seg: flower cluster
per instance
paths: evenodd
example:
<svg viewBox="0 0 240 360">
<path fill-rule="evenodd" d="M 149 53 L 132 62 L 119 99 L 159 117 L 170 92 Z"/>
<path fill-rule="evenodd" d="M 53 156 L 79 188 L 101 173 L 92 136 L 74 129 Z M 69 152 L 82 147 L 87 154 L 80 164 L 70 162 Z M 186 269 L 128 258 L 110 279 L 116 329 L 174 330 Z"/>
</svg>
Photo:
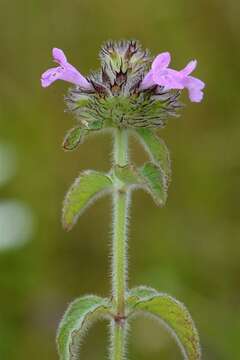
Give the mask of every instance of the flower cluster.
<svg viewBox="0 0 240 360">
<path fill-rule="evenodd" d="M 134 41 L 122 41 L 118 42 L 107 42 L 100 51 L 101 70 L 86 78 L 73 66 L 69 63 L 63 51 L 57 48 L 53 48 L 53 59 L 59 66 L 50 69 L 43 73 L 41 81 L 43 87 L 47 87 L 57 80 L 63 80 L 71 83 L 76 86 L 69 90 L 66 100 L 68 107 L 76 116 L 82 127 L 89 129 L 99 129 L 105 127 L 163 127 L 169 116 L 176 116 L 181 104 L 178 100 L 180 93 L 185 87 L 188 91 L 190 100 L 194 102 L 201 102 L 203 95 L 204 82 L 190 75 L 197 65 L 197 60 L 190 61 L 185 68 L 179 71 L 169 68 L 171 58 L 168 52 L 161 53 L 152 61 L 148 51 L 143 51 L 138 42 Z"/>
</svg>

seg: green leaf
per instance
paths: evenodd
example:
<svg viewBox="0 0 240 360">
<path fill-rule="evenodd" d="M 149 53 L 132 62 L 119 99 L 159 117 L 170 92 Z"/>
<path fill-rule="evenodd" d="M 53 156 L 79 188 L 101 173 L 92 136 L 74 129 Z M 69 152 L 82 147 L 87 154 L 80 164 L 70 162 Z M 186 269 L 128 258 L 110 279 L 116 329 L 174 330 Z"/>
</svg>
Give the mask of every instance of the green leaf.
<svg viewBox="0 0 240 360">
<path fill-rule="evenodd" d="M 167 177 L 170 177 L 171 173 L 171 164 L 170 157 L 168 149 L 163 140 L 158 137 L 152 130 L 144 128 L 141 128 L 137 130 L 137 134 L 139 135 L 139 138 L 144 147 L 150 156 L 151 160 L 156 164 L 160 166 Z"/>
<path fill-rule="evenodd" d="M 88 129 L 91 130 L 98 130 L 102 129 L 103 125 L 101 120 L 96 120 L 94 121 L 89 121 L 88 124 Z"/>
<path fill-rule="evenodd" d="M 81 127 L 76 127 L 71 129 L 70 129 L 66 135 L 62 145 L 65 150 L 70 151 L 74 150 L 83 140 L 84 136 L 88 134 L 88 130 L 85 129 Z"/>
<path fill-rule="evenodd" d="M 86 107 L 88 104 L 90 100 L 90 97 L 83 94 L 79 95 L 79 94 L 77 95 L 79 98 L 76 102 L 77 107 L 79 108 Z"/>
<path fill-rule="evenodd" d="M 91 295 L 76 299 L 73 303 L 71 303 L 63 317 L 58 329 L 57 338 L 57 343 L 60 360 L 79 360 L 79 352 L 81 343 L 81 339 L 84 335 L 91 324 L 95 321 L 102 318 L 106 318 L 110 317 L 110 313 L 111 307 L 108 299 L 104 299 L 97 296 Z"/>
<path fill-rule="evenodd" d="M 114 168 L 114 175 L 122 182 L 127 185 L 132 185 L 141 183 L 141 180 L 140 175 L 138 170 L 135 166 L 131 164 L 131 165 L 122 166 L 116 165 Z"/>
<path fill-rule="evenodd" d="M 128 298 L 127 302 L 128 304 L 129 309 L 127 310 L 131 311 L 131 308 L 135 306 L 136 302 L 140 300 L 139 299 L 147 298 L 158 294 L 158 292 L 154 289 L 149 287 L 143 286 L 139 286 L 135 288 L 134 288 L 129 291 L 127 296 Z"/>
<path fill-rule="evenodd" d="M 89 170 L 80 174 L 80 175 L 71 187 L 66 196 L 63 206 L 63 225 L 66 230 L 70 230 L 76 222 L 78 218 L 85 209 L 89 205 L 95 200 L 99 197 L 105 194 L 106 192 L 111 191 L 113 183 L 111 177 L 102 173 L 91 170 Z"/>
<path fill-rule="evenodd" d="M 162 206 L 165 204 L 167 197 L 167 180 L 165 175 L 162 171 L 160 167 L 152 163 L 146 163 L 143 167 L 137 168 L 133 165 L 129 165 L 121 167 L 122 166 L 114 166 L 114 175 L 122 182 L 128 186 L 136 186 L 142 188 L 150 193 L 153 198 L 155 202 L 158 206 Z"/>
<path fill-rule="evenodd" d="M 153 289 L 146 290 L 148 288 L 140 289 L 131 290 L 127 301 L 130 311 L 130 316 L 136 315 L 136 313 L 141 312 L 147 313 L 159 319 L 167 327 L 177 340 L 177 342 L 181 349 L 185 359 L 190 360 L 201 360 L 201 355 L 199 337 L 194 323 L 188 311 L 184 305 L 170 296 L 166 294 L 154 292 Z"/>
<path fill-rule="evenodd" d="M 167 197 L 167 187 L 166 178 L 161 169 L 157 166 L 151 163 L 146 163 L 140 170 L 140 172 L 145 182 L 145 186 L 146 190 L 150 193 L 153 198 L 155 202 L 158 206 L 162 206 L 165 204 Z"/>
</svg>

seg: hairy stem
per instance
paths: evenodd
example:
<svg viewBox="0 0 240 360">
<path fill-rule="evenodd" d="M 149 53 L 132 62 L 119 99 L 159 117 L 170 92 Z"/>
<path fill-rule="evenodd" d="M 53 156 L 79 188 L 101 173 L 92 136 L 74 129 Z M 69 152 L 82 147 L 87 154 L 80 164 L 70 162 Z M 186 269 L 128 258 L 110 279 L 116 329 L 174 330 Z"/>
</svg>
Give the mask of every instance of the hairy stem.
<svg viewBox="0 0 240 360">
<path fill-rule="evenodd" d="M 127 221 L 129 196 L 124 184 L 116 178 L 115 183 L 115 189 L 113 197 L 113 204 L 114 208 L 113 215 L 113 245 L 112 278 L 112 293 L 115 306 L 115 312 L 112 327 L 112 360 L 122 360 L 124 355 L 124 350 L 125 346 L 124 344 L 126 328 L 125 309 L 125 302 L 127 283 Z M 115 133 L 114 152 L 114 161 L 115 165 L 124 166 L 128 164 L 128 135 L 126 130 L 116 129 Z"/>
<path fill-rule="evenodd" d="M 123 322 L 121 325 L 121 322 L 117 323 L 114 319 L 111 325 L 111 360 L 123 360 L 125 357 L 125 350 L 126 330 L 126 323 Z"/>
</svg>

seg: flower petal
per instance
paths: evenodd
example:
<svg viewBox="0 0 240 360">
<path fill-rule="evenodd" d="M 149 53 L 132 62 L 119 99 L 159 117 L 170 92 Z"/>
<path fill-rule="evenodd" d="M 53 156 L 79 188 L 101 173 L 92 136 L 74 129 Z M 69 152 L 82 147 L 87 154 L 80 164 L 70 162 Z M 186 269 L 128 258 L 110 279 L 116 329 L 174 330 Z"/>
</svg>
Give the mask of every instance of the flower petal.
<svg viewBox="0 0 240 360">
<path fill-rule="evenodd" d="M 41 79 L 41 83 L 42 87 L 46 87 L 50 86 L 53 82 L 59 79 L 60 79 L 62 70 L 61 71 L 61 67 L 57 67 L 49 69 L 42 74 Z"/>
<path fill-rule="evenodd" d="M 52 68 L 48 70 L 43 73 L 41 79 L 41 83 L 43 87 L 47 87 L 57 80 L 63 80 L 72 83 L 81 87 L 89 90 L 92 89 L 92 85 L 88 82 L 86 78 L 80 74 L 80 72 L 73 66 L 67 62 L 67 58 L 62 50 L 57 48 L 53 48 L 52 53 L 54 60 L 61 66 L 53 68 Z"/>
<path fill-rule="evenodd" d="M 169 52 L 166 52 L 159 54 L 154 60 L 152 64 L 152 70 L 155 72 L 153 73 L 161 71 L 163 69 L 167 68 L 171 61 L 171 56 Z"/>
<path fill-rule="evenodd" d="M 91 84 L 87 81 L 85 77 L 81 75 L 79 71 L 73 66 L 71 64 L 67 63 L 64 67 L 59 79 L 69 82 L 84 88 L 90 89 L 92 88 Z"/>
<path fill-rule="evenodd" d="M 203 98 L 204 95 L 202 91 L 198 89 L 190 88 L 188 89 L 189 93 L 189 97 L 192 102 L 201 102 Z"/>
<path fill-rule="evenodd" d="M 182 75 L 178 71 L 171 69 L 167 69 L 160 72 L 158 72 L 153 74 L 153 78 L 156 84 L 163 86 L 168 89 L 182 89 L 184 88 L 184 84 L 182 82 Z"/>
<path fill-rule="evenodd" d="M 189 95 L 190 100 L 193 102 L 200 102 L 203 98 L 203 94 L 202 90 L 205 86 L 204 82 L 196 78 L 191 76 L 187 76 L 184 81 L 184 86 L 188 89 Z"/>
<path fill-rule="evenodd" d="M 187 64 L 185 68 L 180 71 L 182 75 L 186 76 L 193 72 L 195 69 L 197 65 L 197 60 L 193 60 L 191 61 Z"/>
<path fill-rule="evenodd" d="M 205 87 L 205 83 L 199 79 L 195 77 L 189 76 L 187 76 L 185 80 L 186 85 L 185 86 L 197 88 L 201 90 Z"/>
<path fill-rule="evenodd" d="M 140 85 L 140 89 L 142 89 L 142 90 L 150 88 L 155 85 L 155 83 L 153 79 L 153 72 L 151 69 L 145 76 Z"/>
<path fill-rule="evenodd" d="M 61 49 L 55 48 L 52 49 L 52 54 L 54 61 L 55 61 L 59 64 L 63 66 L 64 65 L 67 63 L 67 59 L 64 53 Z"/>
</svg>

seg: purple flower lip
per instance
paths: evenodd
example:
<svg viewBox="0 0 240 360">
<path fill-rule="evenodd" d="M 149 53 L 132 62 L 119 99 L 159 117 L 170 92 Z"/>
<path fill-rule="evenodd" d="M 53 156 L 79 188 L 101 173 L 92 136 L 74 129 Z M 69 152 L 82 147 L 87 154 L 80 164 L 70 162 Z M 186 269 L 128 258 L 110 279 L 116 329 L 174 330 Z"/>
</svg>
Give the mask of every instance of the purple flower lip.
<svg viewBox="0 0 240 360">
<path fill-rule="evenodd" d="M 146 74 L 140 86 L 141 89 L 146 89 L 156 85 L 164 86 L 165 90 L 178 89 L 182 89 L 186 88 L 188 91 L 190 100 L 193 102 L 200 102 L 203 98 L 203 91 L 202 91 L 205 86 L 204 82 L 190 75 L 195 69 L 197 65 L 197 61 L 195 60 L 190 61 L 185 68 L 179 71 L 172 69 L 168 67 L 171 61 L 171 57 L 169 52 L 165 52 L 158 55 L 154 60 L 152 64 L 151 70 Z"/>
<path fill-rule="evenodd" d="M 66 56 L 62 50 L 57 48 L 53 48 L 52 53 L 53 58 L 55 62 L 60 65 L 57 67 L 51 68 L 44 72 L 41 77 L 41 84 L 44 88 L 49 86 L 57 80 L 63 80 L 69 82 L 78 86 L 84 89 L 90 90 L 92 87 L 85 77 L 81 75 L 79 71 L 72 65 L 68 62 Z"/>
</svg>

